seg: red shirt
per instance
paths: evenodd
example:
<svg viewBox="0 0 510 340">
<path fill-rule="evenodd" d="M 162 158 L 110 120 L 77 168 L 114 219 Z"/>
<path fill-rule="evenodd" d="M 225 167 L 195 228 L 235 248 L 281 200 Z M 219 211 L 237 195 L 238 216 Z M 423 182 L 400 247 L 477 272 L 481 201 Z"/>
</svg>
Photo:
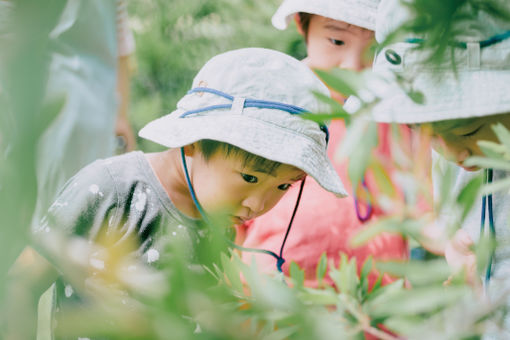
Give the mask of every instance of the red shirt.
<svg viewBox="0 0 510 340">
<path fill-rule="evenodd" d="M 284 273 L 288 275 L 290 263 L 294 260 L 305 272 L 305 284 L 312 287 L 316 286 L 316 267 L 323 251 L 337 265 L 340 258 L 339 252 L 345 253 L 349 258 L 356 257 L 359 270 L 367 257 L 371 255 L 378 260 L 404 260 L 408 258 L 407 242 L 401 235 L 383 233 L 362 246 L 354 249 L 350 244 L 350 238 L 365 225 L 356 215 L 354 198 L 347 174 L 347 162 L 340 163 L 332 161 L 350 196 L 346 198 L 338 198 L 321 188 L 312 178 L 307 177 L 299 208 L 296 214 L 283 254 L 286 261 L 283 267 Z M 246 235 L 241 246 L 271 250 L 278 254 L 294 208 L 300 184 L 296 183 L 274 208 L 264 215 L 237 228 L 239 233 Z M 251 263 L 254 256 L 259 270 L 263 272 L 271 272 L 276 270 L 276 260 L 270 255 L 247 252 L 243 252 L 242 257 L 246 263 Z M 331 138 L 328 153 L 331 160 L 346 132 L 344 121 L 336 120 L 329 126 Z M 379 124 L 380 143 L 375 152 L 382 156 L 389 156 L 390 150 L 388 139 L 390 125 Z M 366 182 L 371 194 L 376 195 L 375 184 L 368 175 Z M 384 214 L 376 205 L 373 210 L 371 222 Z M 373 284 L 378 276 L 375 272 L 369 275 L 369 285 Z M 394 279 L 384 274 L 382 283 L 387 284 Z M 327 274 L 324 282 L 333 285 L 332 281 Z"/>
</svg>

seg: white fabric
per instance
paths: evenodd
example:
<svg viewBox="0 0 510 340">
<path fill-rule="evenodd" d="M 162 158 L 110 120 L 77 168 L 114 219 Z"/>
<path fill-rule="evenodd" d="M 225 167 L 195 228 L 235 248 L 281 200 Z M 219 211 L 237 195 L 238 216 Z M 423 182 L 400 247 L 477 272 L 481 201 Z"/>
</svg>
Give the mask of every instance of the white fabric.
<svg viewBox="0 0 510 340">
<path fill-rule="evenodd" d="M 506 191 L 500 191 L 493 194 L 493 213 L 497 244 L 493 265 L 493 270 L 488 289 L 488 295 L 494 302 L 498 302 L 502 295 L 510 289 L 510 194 Z M 470 212 L 461 227 L 466 230 L 475 243 L 479 241 L 480 235 L 482 202 L 480 196 L 476 201 Z M 505 318 L 503 328 L 490 330 L 484 334 L 483 340 L 494 339 L 509 339 L 510 335 L 510 315 Z M 469 172 L 459 168 L 459 172 L 455 189 L 458 193 L 468 181 L 474 177 L 477 173 Z M 509 177 L 509 172 L 494 170 L 493 177 L 493 181 L 499 181 Z M 489 219 L 488 212 L 486 212 L 485 232 L 489 232 Z M 507 306 L 510 306 L 510 296 L 504 296 Z"/>
<path fill-rule="evenodd" d="M 485 47 L 480 48 L 479 42 L 510 30 L 510 22 L 503 22 L 490 18 L 482 13 L 470 20 L 465 20 L 461 31 L 465 33 L 457 38 L 469 44 L 469 48 L 455 48 L 454 58 L 455 68 L 449 60 L 440 65 L 426 65 L 427 52 L 415 49 L 416 44 L 403 42 L 391 44 L 380 51 L 374 61 L 373 71 L 377 75 L 389 80 L 392 85 L 388 86 L 390 95 L 385 95 L 372 112 L 374 120 L 384 122 L 417 123 L 485 116 L 510 112 L 510 39 Z M 392 31 L 410 15 L 398 0 L 382 0 L 377 22 L 376 37 L 380 43 Z M 395 74 L 407 81 L 406 87 L 423 93 L 426 101 L 422 104 L 417 104 L 394 82 Z M 392 64 L 387 53 L 396 53 L 401 59 L 400 63 Z M 510 10 L 509 2 L 506 7 Z"/>
<path fill-rule="evenodd" d="M 346 22 L 350 24 L 371 30 L 375 30 L 376 17 L 379 0 L 284 0 L 273 16 L 272 21 L 273 26 L 281 30 L 286 29 L 294 14 L 302 12 L 319 15 L 336 20 Z"/>
<path fill-rule="evenodd" d="M 327 156 L 326 136 L 317 123 L 277 109 L 244 108 L 239 115 L 239 109 L 215 109 L 181 118 L 182 113 L 214 105 L 233 104 L 230 100 L 211 93 L 202 92 L 187 94 L 179 101 L 175 111 L 146 125 L 139 133 L 140 136 L 170 148 L 181 147 L 202 139 L 211 139 L 231 144 L 251 153 L 275 161 L 295 166 L 314 178 L 323 188 L 341 197 L 347 195 L 342 183 Z M 329 96 L 329 91 L 325 86 L 306 65 L 291 57 L 280 52 L 258 48 L 248 48 L 223 53 L 213 58 L 202 68 L 193 81 L 192 88 L 205 87 L 221 91 L 235 97 L 278 102 L 297 106 L 313 113 L 326 112 L 325 104 L 318 100 L 310 91 L 314 91 Z"/>
</svg>

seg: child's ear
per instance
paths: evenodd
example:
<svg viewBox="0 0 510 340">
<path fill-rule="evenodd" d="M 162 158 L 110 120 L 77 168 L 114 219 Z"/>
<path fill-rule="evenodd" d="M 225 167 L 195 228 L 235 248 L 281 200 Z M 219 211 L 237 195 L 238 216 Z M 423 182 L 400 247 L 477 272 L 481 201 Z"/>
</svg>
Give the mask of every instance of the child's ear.
<svg viewBox="0 0 510 340">
<path fill-rule="evenodd" d="M 190 144 L 183 147 L 184 148 L 184 152 L 185 156 L 189 156 L 190 157 L 194 155 L 197 149 L 197 143 L 192 143 L 194 144 Z"/>
<path fill-rule="evenodd" d="M 300 18 L 299 13 L 295 13 L 294 16 L 294 21 L 295 21 L 298 32 L 298 33 L 304 37 L 305 36 L 304 31 L 302 25 L 301 19 Z"/>
</svg>

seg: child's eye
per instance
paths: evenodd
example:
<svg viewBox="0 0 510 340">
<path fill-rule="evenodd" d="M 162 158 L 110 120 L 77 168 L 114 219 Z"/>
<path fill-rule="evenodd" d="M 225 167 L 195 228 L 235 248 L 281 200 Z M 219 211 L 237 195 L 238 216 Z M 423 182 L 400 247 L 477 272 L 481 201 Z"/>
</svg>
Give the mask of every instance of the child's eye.
<svg viewBox="0 0 510 340">
<path fill-rule="evenodd" d="M 278 189 L 284 191 L 288 190 L 292 185 L 292 184 L 285 183 L 287 184 L 282 184 L 278 186 Z"/>
<path fill-rule="evenodd" d="M 331 38 L 329 40 L 332 44 L 337 46 L 341 46 L 345 44 L 344 41 Z"/>
<path fill-rule="evenodd" d="M 483 127 L 483 123 L 482 125 L 473 130 L 472 131 L 462 135 L 462 137 L 466 137 L 465 138 L 473 136 L 478 132 L 481 131 L 479 130 Z"/>
<path fill-rule="evenodd" d="M 241 175 L 244 180 L 245 181 L 249 183 L 256 183 L 258 182 L 258 178 L 254 176 L 248 174 L 242 173 L 241 174 Z"/>
</svg>

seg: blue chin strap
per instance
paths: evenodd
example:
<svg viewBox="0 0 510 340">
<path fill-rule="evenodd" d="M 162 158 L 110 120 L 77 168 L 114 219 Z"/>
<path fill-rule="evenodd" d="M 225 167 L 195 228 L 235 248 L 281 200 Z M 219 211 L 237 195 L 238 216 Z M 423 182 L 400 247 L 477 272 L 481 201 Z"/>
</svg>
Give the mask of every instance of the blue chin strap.
<svg viewBox="0 0 510 340">
<path fill-rule="evenodd" d="M 240 250 L 244 251 L 268 254 L 276 259 L 276 266 L 278 271 L 283 273 L 282 267 L 285 262 L 283 255 L 284 247 L 286 242 L 299 205 L 306 179 L 302 179 L 296 203 L 278 254 L 270 250 L 247 248 L 239 246 L 229 240 L 226 240 L 231 246 Z M 221 109 L 232 109 L 235 97 L 221 91 L 205 87 L 196 87 L 187 92 L 188 94 L 205 92 L 217 95 L 231 101 L 232 103 L 213 105 L 185 112 L 179 118 L 184 118 L 191 115 L 204 112 Z M 293 105 L 278 102 L 245 98 L 243 108 L 249 107 L 256 108 L 281 110 L 293 114 L 300 114 L 308 112 L 304 109 Z M 181 146 L 181 157 L 186 180 L 190 194 L 194 204 L 205 222 L 209 224 L 209 218 L 197 199 L 195 192 L 190 179 L 185 157 L 184 148 Z M 329 141 L 329 131 L 326 125 L 319 124 L 320 128 L 325 134 L 326 145 Z"/>
<path fill-rule="evenodd" d="M 488 210 L 489 226 L 489 230 L 491 239 L 495 241 L 496 235 L 495 224 L 493 214 L 493 198 L 492 193 L 488 195 L 483 195 L 482 199 L 481 222 L 480 235 L 483 235 L 485 227 L 486 214 L 486 210 Z M 485 282 L 486 286 L 489 282 L 492 274 L 492 265 L 494 258 L 494 250 L 492 250 L 487 267 L 485 275 Z M 485 169 L 484 178 L 484 183 L 492 183 L 493 177 L 493 169 Z"/>
</svg>

